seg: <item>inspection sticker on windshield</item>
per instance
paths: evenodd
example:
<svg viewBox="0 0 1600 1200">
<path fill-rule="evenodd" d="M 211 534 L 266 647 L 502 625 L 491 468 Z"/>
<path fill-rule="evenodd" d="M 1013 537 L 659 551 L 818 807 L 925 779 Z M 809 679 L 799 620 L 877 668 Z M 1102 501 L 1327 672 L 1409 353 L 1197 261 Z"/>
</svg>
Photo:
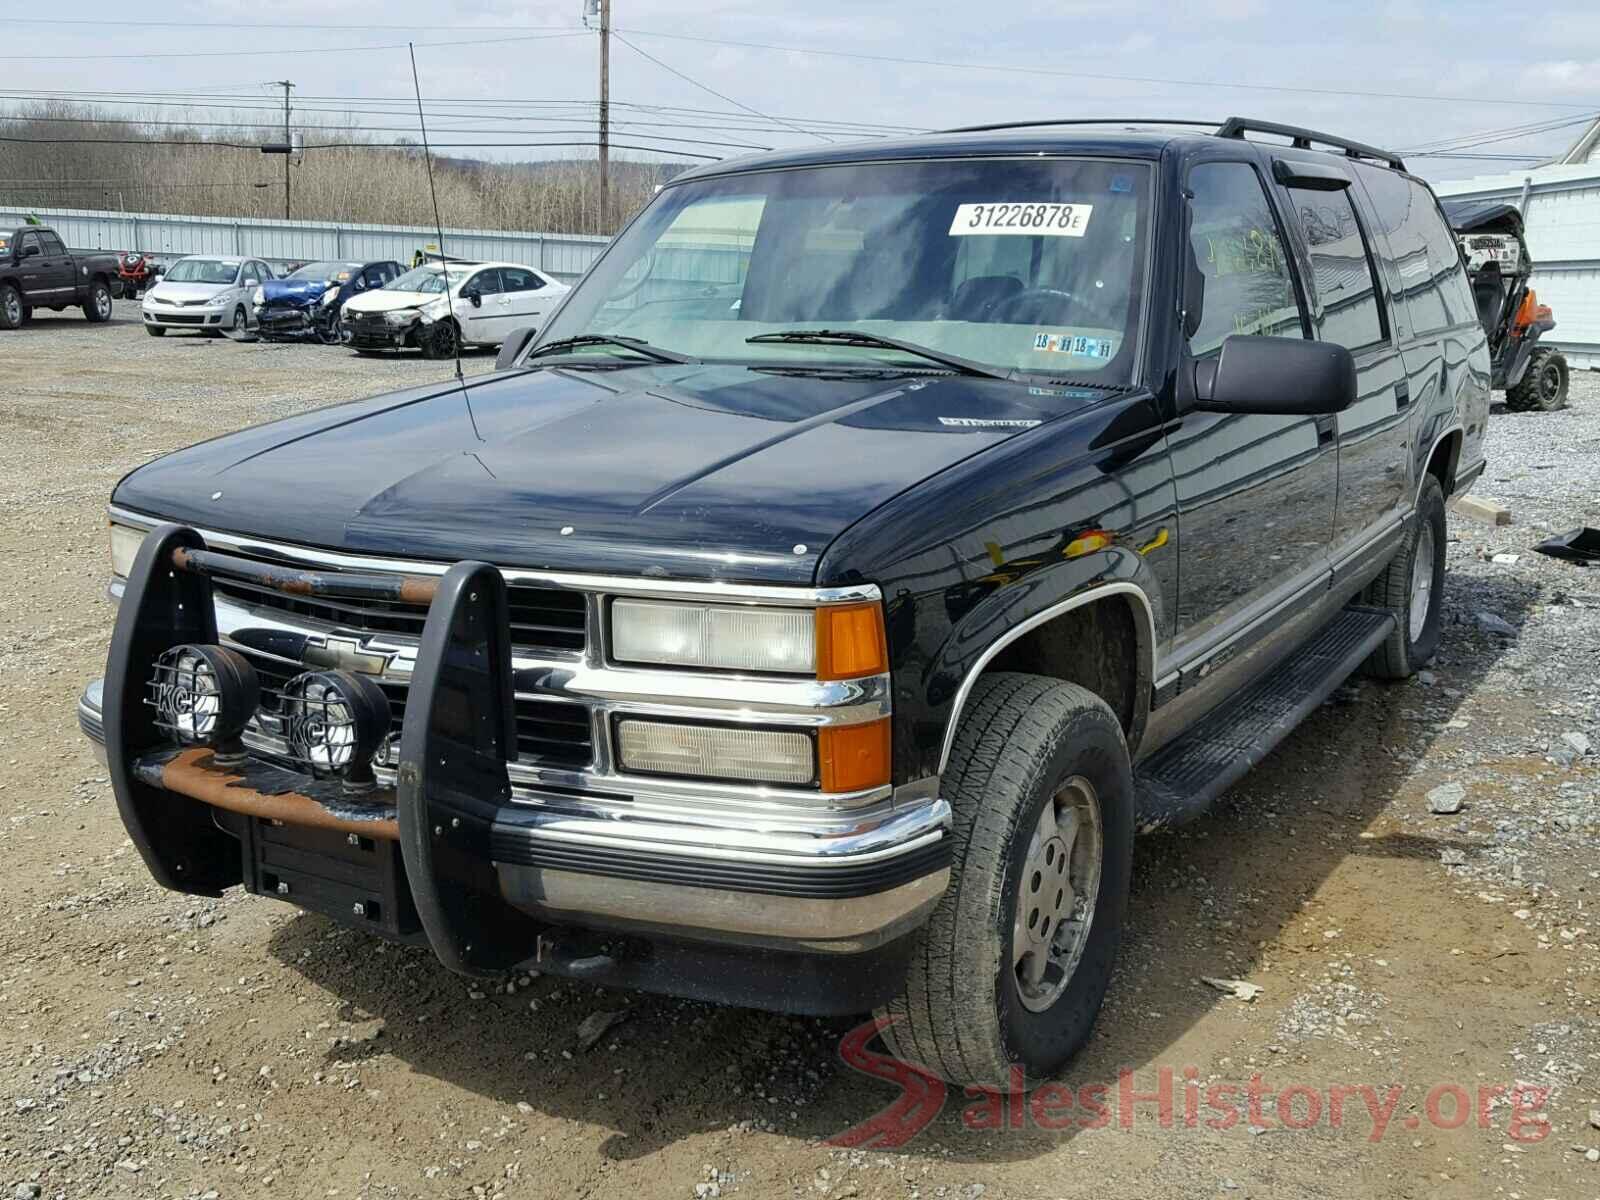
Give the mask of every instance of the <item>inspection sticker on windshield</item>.
<svg viewBox="0 0 1600 1200">
<path fill-rule="evenodd" d="M 1034 336 L 1032 347 L 1035 351 L 1052 352 L 1099 359 L 1110 359 L 1114 351 L 1113 339 L 1040 332 Z"/>
<path fill-rule="evenodd" d="M 1049 202 L 995 202 L 962 204 L 958 206 L 949 230 L 949 236 L 1001 235 L 1083 237 L 1092 214 L 1093 205 Z"/>
</svg>

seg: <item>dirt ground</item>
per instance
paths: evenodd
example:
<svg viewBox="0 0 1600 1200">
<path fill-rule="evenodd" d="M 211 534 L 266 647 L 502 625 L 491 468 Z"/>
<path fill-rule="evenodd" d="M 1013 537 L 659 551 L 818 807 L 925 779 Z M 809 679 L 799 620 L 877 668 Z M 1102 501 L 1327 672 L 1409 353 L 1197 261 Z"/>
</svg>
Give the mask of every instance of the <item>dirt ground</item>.
<svg viewBox="0 0 1600 1200">
<path fill-rule="evenodd" d="M 1201 822 L 1139 843 L 1129 934 L 1110 1001 L 1090 1045 L 1044 1102 L 950 1094 L 914 1138 L 830 1143 L 896 1100 L 899 1088 L 840 1061 L 840 1039 L 860 1022 L 784 1018 L 525 976 L 482 991 L 421 953 L 371 941 L 266 898 L 193 899 L 154 886 L 120 826 L 104 772 L 75 726 L 74 705 L 84 681 L 100 674 L 110 618 L 104 500 L 122 472 L 167 449 L 309 406 L 444 376 L 449 364 L 364 361 L 343 350 L 144 336 L 133 305 L 119 302 L 114 324 L 93 328 L 73 312 L 0 337 L 0 562 L 0 1198 L 65 1197 L 978 1197 L 1320 1196 L 1600 1198 L 1600 575 L 1531 553 L 1531 543 L 1562 525 L 1600 524 L 1600 386 L 1579 375 L 1568 413 L 1491 418 L 1489 474 L 1476 490 L 1510 500 L 1519 521 L 1501 529 L 1453 517 L 1443 651 L 1429 674 L 1402 686 L 1352 681 Z M 1465 790 L 1459 814 L 1431 814 L 1428 792 L 1454 782 Z M 581 1049 L 578 1026 L 598 1012 L 622 1015 L 591 1049 Z M 1201 980 L 1242 979 L 1263 989 L 1248 1003 Z M 1159 1093 L 1167 1071 L 1173 1106 L 1119 1095 Z"/>
</svg>

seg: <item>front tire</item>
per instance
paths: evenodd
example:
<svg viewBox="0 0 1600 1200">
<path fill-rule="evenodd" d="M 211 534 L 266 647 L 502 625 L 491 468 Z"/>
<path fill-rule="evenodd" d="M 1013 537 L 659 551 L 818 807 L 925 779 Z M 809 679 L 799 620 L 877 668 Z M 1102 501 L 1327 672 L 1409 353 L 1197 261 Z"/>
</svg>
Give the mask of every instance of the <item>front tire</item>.
<svg viewBox="0 0 1600 1200">
<path fill-rule="evenodd" d="M 145 325 L 146 333 L 153 337 L 163 337 L 167 328 L 155 325 Z"/>
<path fill-rule="evenodd" d="M 1363 593 L 1361 603 L 1388 610 L 1395 617 L 1395 627 L 1386 640 L 1375 649 L 1364 666 L 1364 673 L 1375 678 L 1393 680 L 1407 679 L 1431 661 L 1438 648 L 1441 632 L 1441 605 L 1447 535 L 1444 495 L 1438 478 L 1430 473 L 1424 480 L 1408 535 L 1393 559 Z"/>
<path fill-rule="evenodd" d="M 26 313 L 19 290 L 12 284 L 0 285 L 0 329 L 9 330 L 18 329 L 26 318 Z"/>
<path fill-rule="evenodd" d="M 901 994 L 877 1015 L 890 1021 L 882 1034 L 894 1054 L 953 1083 L 1004 1086 L 1014 1065 L 1032 1081 L 1051 1076 L 1085 1043 L 1107 990 L 1127 904 L 1133 841 L 1133 789 L 1128 751 L 1118 718 L 1099 697 L 1079 686 L 1033 675 L 997 673 L 980 677 L 968 702 L 945 778 L 944 793 L 953 808 L 955 853 L 950 886 L 921 932 Z"/>
<path fill-rule="evenodd" d="M 82 308 L 85 318 L 92 323 L 102 323 L 108 321 L 112 314 L 112 299 L 109 285 L 102 280 L 97 280 L 92 283 L 89 298 Z"/>
<path fill-rule="evenodd" d="M 453 322 L 447 319 L 436 323 L 419 338 L 420 345 L 424 359 L 439 360 L 455 357 L 458 334 Z"/>
<path fill-rule="evenodd" d="M 1506 393 L 1507 410 L 1521 412 L 1538 411 L 1551 412 L 1558 411 L 1566 406 L 1569 389 L 1569 370 L 1564 356 L 1558 351 L 1551 349 L 1540 349 L 1533 352 L 1529 366 L 1522 380 Z"/>
</svg>

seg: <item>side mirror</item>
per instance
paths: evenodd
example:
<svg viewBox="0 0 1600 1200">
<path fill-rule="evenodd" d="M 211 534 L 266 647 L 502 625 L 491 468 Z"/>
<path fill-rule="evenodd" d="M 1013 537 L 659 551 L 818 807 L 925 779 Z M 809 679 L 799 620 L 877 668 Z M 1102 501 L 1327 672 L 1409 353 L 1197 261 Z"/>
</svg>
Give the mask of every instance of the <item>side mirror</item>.
<svg viewBox="0 0 1600 1200">
<path fill-rule="evenodd" d="M 537 327 L 527 326 L 512 331 L 503 342 L 497 355 L 495 371 L 503 371 L 513 367 L 522 353 L 537 333 Z"/>
<path fill-rule="evenodd" d="M 36 244 L 30 244 L 23 247 L 22 256 L 24 258 L 39 256 L 41 252 L 40 247 Z"/>
<path fill-rule="evenodd" d="M 1195 406 L 1203 411 L 1308 416 L 1333 414 L 1346 410 L 1357 398 L 1357 380 L 1353 358 L 1348 350 L 1338 345 L 1294 338 L 1236 335 L 1224 339 L 1219 355 L 1194 361 Z"/>
<path fill-rule="evenodd" d="M 482 303 L 481 293 L 476 290 L 470 290 L 463 293 L 474 308 L 481 307 Z"/>
</svg>

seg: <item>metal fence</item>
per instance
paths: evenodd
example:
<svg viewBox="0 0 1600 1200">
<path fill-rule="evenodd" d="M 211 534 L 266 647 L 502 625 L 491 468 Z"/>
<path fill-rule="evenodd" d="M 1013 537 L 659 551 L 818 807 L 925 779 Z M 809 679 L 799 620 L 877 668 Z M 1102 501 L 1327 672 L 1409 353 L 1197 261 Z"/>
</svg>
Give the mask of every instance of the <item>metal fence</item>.
<svg viewBox="0 0 1600 1200">
<path fill-rule="evenodd" d="M 1542 167 L 1500 176 L 1448 181 L 1435 185 L 1436 193 L 1445 198 L 1497 199 L 1519 206 L 1524 214 L 1529 252 L 1535 265 L 1531 282 L 1541 302 L 1551 305 L 1557 327 L 1541 341 L 1561 348 L 1573 368 L 1600 369 L 1600 163 Z"/>
<path fill-rule="evenodd" d="M 17 228 L 30 216 L 54 227 L 72 250 L 147 251 L 168 258 L 191 254 L 241 255 L 263 259 L 274 265 L 319 260 L 396 260 L 408 266 L 418 248 L 439 242 L 438 232 L 430 227 L 399 226 L 135 213 L 69 209 L 0 207 L 0 229 Z M 524 263 L 567 281 L 582 274 L 610 239 L 603 236 L 496 230 L 445 229 L 444 250 L 455 257 Z"/>
</svg>

